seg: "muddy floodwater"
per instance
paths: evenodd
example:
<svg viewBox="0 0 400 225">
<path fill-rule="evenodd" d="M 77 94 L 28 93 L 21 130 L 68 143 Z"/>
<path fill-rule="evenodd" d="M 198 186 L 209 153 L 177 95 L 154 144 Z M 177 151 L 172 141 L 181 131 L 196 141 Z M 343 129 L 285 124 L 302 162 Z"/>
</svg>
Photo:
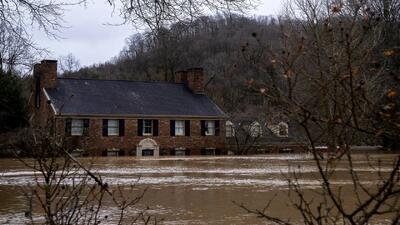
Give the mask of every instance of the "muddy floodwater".
<svg viewBox="0 0 400 225">
<path fill-rule="evenodd" d="M 101 175 L 109 185 L 124 185 L 128 186 L 138 181 L 138 189 L 148 187 L 148 191 L 138 206 L 140 208 L 149 207 L 149 212 L 163 219 L 163 224 L 271 224 L 245 211 L 232 203 L 233 201 L 247 205 L 252 209 L 263 208 L 270 198 L 275 198 L 270 208 L 273 215 L 285 218 L 290 218 L 300 224 L 301 220 L 297 212 L 288 206 L 289 202 L 287 195 L 288 185 L 285 175 L 291 170 L 295 170 L 301 174 L 299 181 L 305 189 L 315 190 L 319 188 L 320 181 L 316 175 L 317 170 L 311 159 L 311 155 L 301 154 L 282 154 L 280 155 L 270 155 L 243 157 L 189 157 L 145 158 L 125 157 L 81 158 L 84 163 L 93 162 L 92 170 Z M 29 185 L 35 185 L 34 173 L 16 160 L 12 159 L 0 159 L 0 224 L 21 224 L 24 220 L 24 213 L 27 209 L 26 201 L 21 190 Z M 360 175 L 362 182 L 373 187 L 377 181 L 374 175 L 378 169 L 384 172 L 390 171 L 391 163 L 396 155 L 392 154 L 370 154 L 368 160 L 365 154 L 354 154 L 354 168 Z M 351 188 L 351 180 L 347 174 L 348 166 L 345 162 L 339 162 L 337 166 L 337 171 L 331 183 L 336 187 Z M 388 223 L 388 218 L 383 218 L 375 224 Z M 350 191 L 348 196 L 343 199 L 349 199 L 353 197 Z M 106 213 L 114 213 L 111 208 Z"/>
</svg>

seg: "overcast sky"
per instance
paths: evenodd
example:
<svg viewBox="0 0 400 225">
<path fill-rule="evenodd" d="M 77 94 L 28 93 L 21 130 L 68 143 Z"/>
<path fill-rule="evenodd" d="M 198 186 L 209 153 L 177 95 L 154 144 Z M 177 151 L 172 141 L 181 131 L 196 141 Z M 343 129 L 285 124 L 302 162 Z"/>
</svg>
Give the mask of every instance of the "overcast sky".
<svg viewBox="0 0 400 225">
<path fill-rule="evenodd" d="M 110 6 L 101 1 L 96 0 L 86 6 L 88 7 L 76 6 L 69 8 L 65 15 L 64 19 L 66 28 L 59 34 L 62 38 L 57 40 L 48 38 L 39 31 L 34 33 L 34 40 L 38 45 L 51 51 L 47 58 L 56 59 L 60 56 L 72 53 L 80 62 L 81 66 L 86 66 L 107 61 L 113 57 L 118 55 L 124 46 L 126 38 L 135 33 L 140 32 L 131 25 L 112 26 L 106 24 L 116 24 L 122 22 L 118 17 L 118 13 L 112 14 L 112 10 Z M 248 15 L 278 15 L 283 0 L 260 0 L 260 6 Z"/>
</svg>

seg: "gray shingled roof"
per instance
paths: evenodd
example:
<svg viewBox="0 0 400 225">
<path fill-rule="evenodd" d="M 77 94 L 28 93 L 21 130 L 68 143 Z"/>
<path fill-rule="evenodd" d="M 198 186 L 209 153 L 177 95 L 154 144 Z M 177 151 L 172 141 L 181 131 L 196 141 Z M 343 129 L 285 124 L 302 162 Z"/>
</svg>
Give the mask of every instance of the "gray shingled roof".
<svg viewBox="0 0 400 225">
<path fill-rule="evenodd" d="M 226 115 L 205 95 L 192 93 L 185 85 L 172 83 L 160 82 L 148 82 L 108 80 L 76 79 L 58 78 L 56 88 L 50 89 L 45 89 L 58 114 L 65 115 L 108 115 L 112 116 L 116 115 L 143 115 L 154 116 L 158 115 L 167 116 L 190 116 L 213 117 L 222 117 Z"/>
</svg>

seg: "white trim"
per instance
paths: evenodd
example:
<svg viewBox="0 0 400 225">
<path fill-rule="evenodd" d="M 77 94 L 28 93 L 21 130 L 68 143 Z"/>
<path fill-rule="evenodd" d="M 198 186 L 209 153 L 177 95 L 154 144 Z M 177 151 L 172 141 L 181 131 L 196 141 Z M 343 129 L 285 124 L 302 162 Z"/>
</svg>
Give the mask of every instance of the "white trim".
<svg viewBox="0 0 400 225">
<path fill-rule="evenodd" d="M 216 125 L 215 120 L 206 120 L 205 123 L 205 136 L 216 136 Z M 212 125 L 212 129 L 211 131 L 213 132 L 208 132 L 210 128 L 209 125 L 210 124 L 214 124 Z"/>
<path fill-rule="evenodd" d="M 106 152 L 106 156 L 109 157 L 118 157 L 119 155 L 120 149 L 116 148 L 110 148 L 112 149 L 107 149 Z"/>
<path fill-rule="evenodd" d="M 235 131 L 234 124 L 229 120 L 228 119 L 225 123 L 225 137 L 231 138 L 229 137 L 235 137 Z M 229 134 L 228 136 L 228 132 L 230 132 Z"/>
<path fill-rule="evenodd" d="M 43 90 L 43 91 L 48 101 L 50 101 L 50 104 L 54 112 L 54 114 L 58 114 L 57 113 L 56 109 L 51 100 L 48 94 L 45 89 L 44 87 Z"/>
<path fill-rule="evenodd" d="M 140 141 L 136 148 L 136 156 L 138 157 L 142 157 L 142 151 L 146 149 L 154 150 L 153 151 L 153 155 L 154 157 L 158 157 L 159 155 L 159 146 L 156 141 L 150 138 L 145 138 Z"/>
<path fill-rule="evenodd" d="M 175 131 L 175 136 L 185 136 L 185 132 L 186 128 L 185 125 L 185 121 L 183 120 L 175 120 L 175 129 L 174 133 Z M 183 124 L 180 124 L 184 126 L 180 127 L 178 128 L 182 128 L 182 133 L 177 133 L 177 127 L 178 129 L 177 123 L 180 122 Z"/>
<path fill-rule="evenodd" d="M 179 147 L 174 149 L 175 150 L 174 153 L 175 156 L 185 156 L 186 154 L 186 148 L 182 147 Z M 176 154 L 178 152 L 181 154 Z"/>
<path fill-rule="evenodd" d="M 277 136 L 280 137 L 288 137 L 289 135 L 289 127 L 288 123 L 282 121 L 280 122 L 279 122 L 277 126 L 279 127 L 277 127 L 278 129 Z M 286 134 L 285 135 L 281 135 L 281 126 L 283 126 L 285 130 Z"/>
<path fill-rule="evenodd" d="M 119 133 L 119 120 L 115 119 L 109 119 L 111 120 L 107 120 L 107 135 L 110 136 L 117 136 L 121 135 Z M 117 128 L 116 129 L 116 132 L 114 133 L 110 133 L 110 128 L 113 129 Z M 110 126 L 111 121 L 112 122 L 116 122 L 116 126 Z"/>
<path fill-rule="evenodd" d="M 145 136 L 153 136 L 154 132 L 154 125 L 153 120 L 145 119 L 143 119 L 142 122 L 143 122 L 142 127 L 142 135 Z M 145 131 L 146 129 L 146 121 L 150 121 L 151 123 L 151 131 L 150 133 L 146 133 Z M 148 129 L 150 127 L 148 126 L 147 126 Z"/>
<path fill-rule="evenodd" d="M 261 124 L 257 121 L 255 121 L 250 125 L 249 130 L 251 137 L 261 137 L 263 134 L 262 128 Z"/>
<path fill-rule="evenodd" d="M 75 119 L 75 118 L 71 120 L 71 131 L 70 135 L 73 136 L 83 136 L 84 132 L 84 123 L 83 119 Z M 79 128 L 79 133 L 73 133 L 74 128 Z M 79 121 L 79 125 L 81 126 L 74 126 L 74 122 L 77 123 L 75 122 Z"/>
</svg>

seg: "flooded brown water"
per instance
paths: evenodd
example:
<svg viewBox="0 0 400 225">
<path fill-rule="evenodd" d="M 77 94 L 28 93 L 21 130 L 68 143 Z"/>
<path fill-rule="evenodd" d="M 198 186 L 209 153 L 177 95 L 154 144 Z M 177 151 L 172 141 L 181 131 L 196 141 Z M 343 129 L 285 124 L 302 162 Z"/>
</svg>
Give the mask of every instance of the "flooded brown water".
<svg viewBox="0 0 400 225">
<path fill-rule="evenodd" d="M 288 173 L 290 168 L 295 168 L 301 175 L 299 181 L 305 189 L 315 190 L 319 188 L 320 182 L 316 175 L 317 170 L 309 155 L 301 154 L 289 155 L 270 155 L 243 157 L 214 157 L 150 158 L 140 159 L 133 157 L 108 157 L 92 159 L 84 158 L 79 160 L 86 162 L 93 159 L 93 171 L 101 175 L 109 185 L 130 185 L 136 182 L 140 176 L 138 188 L 148 187 L 148 191 L 138 207 L 149 207 L 151 213 L 163 219 L 163 224 L 270 224 L 234 205 L 232 201 L 245 204 L 252 208 L 263 208 L 268 201 L 276 195 L 271 206 L 271 213 L 282 218 L 289 218 L 297 223 L 301 223 L 299 214 L 288 206 L 289 202 L 287 197 L 288 185 L 284 175 Z M 35 184 L 34 173 L 16 160 L 10 159 L 0 159 L 0 224 L 22 224 L 24 220 L 24 213 L 27 207 L 21 188 Z M 389 171 L 394 154 L 371 154 L 368 161 L 364 154 L 355 154 L 354 159 L 354 166 L 360 177 L 366 185 L 376 183 L 375 173 L 377 168 L 371 168 L 370 163 L 374 165 L 380 162 L 382 171 Z M 348 168 L 347 163 L 343 162 L 337 165 L 337 169 L 332 184 L 338 187 L 351 188 L 351 182 L 347 172 Z M 388 220 L 383 219 L 375 224 L 383 224 Z M 114 209 L 110 208 L 107 213 L 113 213 Z M 343 198 L 352 199 L 351 194 Z"/>
</svg>

